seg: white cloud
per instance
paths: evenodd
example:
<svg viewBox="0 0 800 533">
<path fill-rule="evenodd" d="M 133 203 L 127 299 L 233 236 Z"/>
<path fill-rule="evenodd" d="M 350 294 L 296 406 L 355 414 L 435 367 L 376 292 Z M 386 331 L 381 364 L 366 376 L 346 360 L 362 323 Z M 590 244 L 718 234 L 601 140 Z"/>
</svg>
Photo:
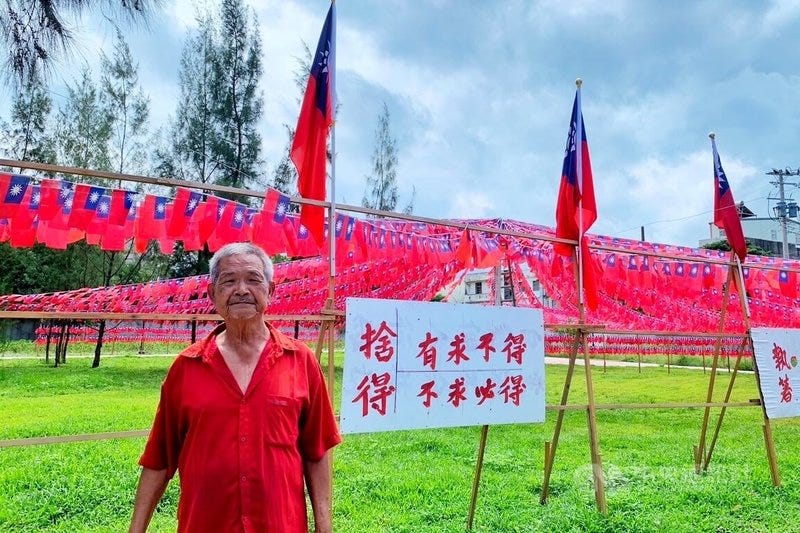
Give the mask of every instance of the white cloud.
<svg viewBox="0 0 800 533">
<path fill-rule="evenodd" d="M 438 203 L 447 205 L 446 218 L 479 218 L 488 217 L 495 207 L 494 201 L 487 195 L 481 192 L 469 191 L 455 191 L 452 197 L 443 197 L 438 199 Z"/>
</svg>

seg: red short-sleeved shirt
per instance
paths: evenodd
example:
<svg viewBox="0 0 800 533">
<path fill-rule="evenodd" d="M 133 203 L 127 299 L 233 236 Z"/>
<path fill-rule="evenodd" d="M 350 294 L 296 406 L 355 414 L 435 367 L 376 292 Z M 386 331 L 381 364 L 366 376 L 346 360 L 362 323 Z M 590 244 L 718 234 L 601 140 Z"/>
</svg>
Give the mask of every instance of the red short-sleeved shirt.
<svg viewBox="0 0 800 533">
<path fill-rule="evenodd" d="M 341 441 L 319 364 L 307 346 L 283 335 L 268 324 L 271 334 L 244 395 L 217 348 L 216 337 L 225 328 L 222 324 L 205 339 L 187 348 L 173 363 L 163 384 L 154 424 L 139 464 L 148 469 L 167 469 L 170 477 L 179 469 L 181 493 L 178 509 L 178 530 L 196 532 L 306 532 L 308 527 L 304 490 L 303 462 L 320 460 L 327 451 Z"/>
</svg>

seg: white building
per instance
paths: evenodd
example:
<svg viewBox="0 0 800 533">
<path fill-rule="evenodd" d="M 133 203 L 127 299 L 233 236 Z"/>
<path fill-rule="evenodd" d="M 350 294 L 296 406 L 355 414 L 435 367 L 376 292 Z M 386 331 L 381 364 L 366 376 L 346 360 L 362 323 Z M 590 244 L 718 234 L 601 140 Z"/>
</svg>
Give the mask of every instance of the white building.
<svg viewBox="0 0 800 533">
<path fill-rule="evenodd" d="M 743 232 L 746 239 L 754 245 L 764 249 L 776 256 L 782 256 L 782 232 L 780 220 L 776 218 L 762 217 L 757 216 L 740 202 L 738 206 L 740 214 Z M 789 258 L 798 258 L 798 250 L 800 250 L 800 222 L 791 218 L 787 218 L 787 232 L 788 252 Z M 700 246 L 725 239 L 725 231 L 716 227 L 713 223 L 709 223 L 709 238 L 698 241 Z"/>
<path fill-rule="evenodd" d="M 471 303 L 490 304 L 490 278 L 494 269 L 476 269 L 467 272 L 459 286 L 454 289 L 450 296 L 449 301 L 456 303 Z M 528 283 L 539 300 L 546 307 L 553 305 L 552 301 L 545 293 L 537 277 L 533 274 L 525 263 L 521 263 L 521 269 Z M 507 268 L 501 270 L 501 296 L 503 305 L 512 305 L 514 300 L 509 280 Z"/>
</svg>

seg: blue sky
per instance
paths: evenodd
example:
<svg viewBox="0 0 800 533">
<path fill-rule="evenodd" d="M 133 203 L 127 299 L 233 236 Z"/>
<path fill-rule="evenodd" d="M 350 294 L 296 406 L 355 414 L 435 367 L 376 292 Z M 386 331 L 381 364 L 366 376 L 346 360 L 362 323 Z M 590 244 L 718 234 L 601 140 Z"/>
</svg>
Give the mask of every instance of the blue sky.
<svg viewBox="0 0 800 533">
<path fill-rule="evenodd" d="M 800 1 L 674 1 L 597 0 L 555 1 L 339 0 L 337 57 L 339 113 L 336 132 L 338 202 L 359 204 L 370 167 L 377 117 L 386 101 L 399 153 L 400 206 L 406 203 L 413 185 L 417 192 L 415 212 L 424 216 L 509 218 L 553 226 L 556 195 L 576 77 L 583 78 L 583 111 L 593 166 L 599 216 L 593 232 L 636 239 L 643 224 L 649 241 L 690 245 L 707 236 L 713 199 L 712 159 L 708 131 L 715 131 L 721 158 L 737 201 L 744 200 L 757 215 L 766 216 L 772 187 L 764 173 L 774 167 L 800 166 L 796 152 L 800 138 L 799 45 Z M 315 46 L 329 3 L 322 0 L 252 0 L 263 37 L 265 111 L 260 130 L 264 140 L 265 173 L 270 175 L 287 141 L 282 123 L 295 123 L 298 109 L 292 74 L 302 50 L 301 39 Z M 194 4 L 188 0 L 166 1 L 162 14 L 146 29 L 130 29 L 128 37 L 145 91 L 151 95 L 151 129 L 165 123 L 175 106 L 178 60 L 186 29 L 193 24 Z M 88 38 L 58 73 L 53 86 L 76 79 L 82 61 L 97 65 L 96 49 L 111 50 L 113 32 L 90 20 L 82 22 L 81 30 Z"/>
</svg>

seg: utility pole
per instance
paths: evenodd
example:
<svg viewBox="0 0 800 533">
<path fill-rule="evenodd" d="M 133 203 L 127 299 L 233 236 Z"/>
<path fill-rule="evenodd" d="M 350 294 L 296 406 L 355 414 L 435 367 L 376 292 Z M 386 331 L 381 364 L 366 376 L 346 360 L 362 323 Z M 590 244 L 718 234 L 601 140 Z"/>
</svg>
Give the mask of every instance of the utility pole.
<svg viewBox="0 0 800 533">
<path fill-rule="evenodd" d="M 773 169 L 765 174 L 777 177 L 777 181 L 770 181 L 771 184 L 778 187 L 779 191 L 779 198 L 769 198 L 767 199 L 778 200 L 778 203 L 774 209 L 781 225 L 782 239 L 782 258 L 789 259 L 788 242 L 788 226 L 789 206 L 786 201 L 785 196 L 785 185 L 799 186 L 796 182 L 785 181 L 785 178 L 791 176 L 800 176 L 800 168 L 792 170 L 788 167 L 784 169 Z"/>
</svg>

